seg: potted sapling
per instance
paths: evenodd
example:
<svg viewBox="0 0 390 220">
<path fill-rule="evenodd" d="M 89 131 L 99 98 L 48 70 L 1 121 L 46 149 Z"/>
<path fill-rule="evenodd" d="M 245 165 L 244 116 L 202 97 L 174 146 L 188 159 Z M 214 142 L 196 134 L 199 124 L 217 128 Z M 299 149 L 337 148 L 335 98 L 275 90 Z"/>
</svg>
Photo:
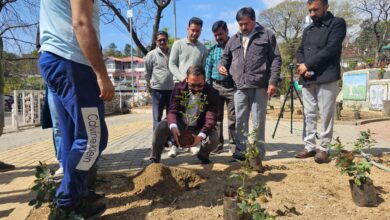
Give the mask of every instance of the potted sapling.
<svg viewBox="0 0 390 220">
<path fill-rule="evenodd" d="M 263 183 L 258 183 L 252 187 L 248 186 L 248 179 L 252 169 L 242 162 L 243 166 L 238 173 L 235 173 L 230 176 L 232 178 L 239 178 L 241 184 L 236 191 L 232 188 L 225 189 L 225 194 L 223 203 L 224 211 L 224 220 L 262 220 L 275 219 L 275 216 L 273 216 L 266 211 L 266 209 L 262 208 L 259 202 L 261 197 L 272 197 L 270 188 Z"/>
<path fill-rule="evenodd" d="M 352 104 L 352 110 L 354 114 L 354 118 L 357 119 L 361 119 L 361 107 L 363 106 L 354 104 L 353 106 Z"/>
<path fill-rule="evenodd" d="M 260 152 L 258 146 L 261 142 L 258 140 L 257 139 L 256 135 L 258 132 L 258 128 L 256 128 L 249 134 L 249 138 L 248 138 L 245 156 L 245 160 L 246 166 L 250 167 L 252 170 L 260 172 L 262 171 L 262 162 L 260 156 Z"/>
<path fill-rule="evenodd" d="M 370 172 L 372 165 L 364 156 L 362 159 L 357 160 L 356 157 L 358 155 L 362 155 L 362 151 L 364 148 L 368 148 L 372 146 L 375 141 L 371 138 L 371 134 L 369 130 L 367 131 L 362 131 L 357 139 L 354 143 L 354 147 L 352 151 L 345 151 L 344 146 L 337 137 L 336 142 L 330 146 L 334 149 L 334 155 L 336 158 L 336 165 L 340 170 L 342 174 L 346 174 L 352 178 L 349 181 L 352 198 L 354 202 L 357 206 L 370 207 L 377 206 L 376 190 L 372 180 L 369 177 Z"/>
<path fill-rule="evenodd" d="M 180 136 L 178 137 L 180 146 L 184 147 L 189 146 L 193 144 L 194 138 L 193 139 L 194 132 L 194 128 L 196 125 L 197 121 L 201 114 L 204 110 L 205 105 L 207 105 L 207 95 L 200 93 L 195 94 L 195 99 L 191 100 L 190 92 L 186 91 L 182 91 L 177 97 L 180 101 L 180 105 L 183 106 L 184 110 L 179 112 L 182 116 L 183 120 L 185 124 L 185 128 L 184 131 L 180 131 Z"/>
</svg>

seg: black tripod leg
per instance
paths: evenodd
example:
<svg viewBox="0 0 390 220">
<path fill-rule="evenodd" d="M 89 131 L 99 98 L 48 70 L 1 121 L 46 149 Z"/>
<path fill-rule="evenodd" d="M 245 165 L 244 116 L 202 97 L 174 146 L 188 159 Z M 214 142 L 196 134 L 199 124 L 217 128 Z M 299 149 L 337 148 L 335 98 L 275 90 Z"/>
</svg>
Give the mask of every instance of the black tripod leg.
<svg viewBox="0 0 390 220">
<path fill-rule="evenodd" d="M 291 109 L 290 124 L 290 132 L 292 135 L 293 131 L 293 119 L 294 105 L 293 100 L 294 96 L 293 98 L 294 93 L 293 92 L 294 88 L 293 84 L 291 84 L 289 90 L 290 91 L 291 89 L 291 97 L 290 95 L 291 99 L 291 104 L 290 111 Z"/>
<path fill-rule="evenodd" d="M 290 93 L 290 91 L 289 89 L 284 100 L 281 108 L 280 111 L 276 125 L 274 131 L 272 135 L 272 138 L 276 137 L 275 136 L 276 131 L 281 117 L 284 111 L 285 104 L 287 100 Z"/>
</svg>

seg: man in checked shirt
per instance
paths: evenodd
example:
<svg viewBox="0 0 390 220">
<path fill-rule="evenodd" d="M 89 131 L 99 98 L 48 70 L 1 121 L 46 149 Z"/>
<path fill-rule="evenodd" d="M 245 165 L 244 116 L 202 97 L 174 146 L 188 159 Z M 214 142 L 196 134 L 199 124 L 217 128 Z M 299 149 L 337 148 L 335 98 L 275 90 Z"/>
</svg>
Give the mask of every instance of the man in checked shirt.
<svg viewBox="0 0 390 220">
<path fill-rule="evenodd" d="M 227 26 L 226 22 L 221 20 L 215 22 L 212 27 L 212 31 L 216 40 L 217 44 L 211 47 L 207 58 L 205 67 L 206 71 L 206 81 L 214 88 L 219 92 L 219 102 L 217 120 L 217 132 L 219 136 L 219 142 L 218 147 L 211 153 L 218 154 L 223 152 L 224 139 L 223 134 L 223 129 L 224 107 L 226 102 L 228 113 L 228 125 L 229 147 L 230 151 L 234 151 L 236 147 L 234 135 L 236 119 L 233 99 L 235 88 L 233 80 L 230 74 L 226 76 L 219 74 L 218 69 L 218 64 L 219 62 L 226 44 L 229 39 Z"/>
</svg>

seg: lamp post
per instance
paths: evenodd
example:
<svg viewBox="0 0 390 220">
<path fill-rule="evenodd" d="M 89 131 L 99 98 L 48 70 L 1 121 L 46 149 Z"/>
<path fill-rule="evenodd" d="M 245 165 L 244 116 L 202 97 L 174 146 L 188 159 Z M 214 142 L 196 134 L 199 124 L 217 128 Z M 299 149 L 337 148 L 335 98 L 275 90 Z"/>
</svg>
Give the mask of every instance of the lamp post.
<svg viewBox="0 0 390 220">
<path fill-rule="evenodd" d="M 177 39 L 177 35 L 176 22 L 176 0 L 173 0 L 173 9 L 174 23 L 174 37 L 175 41 Z"/>
<path fill-rule="evenodd" d="M 131 48 L 130 55 L 131 59 L 130 66 L 131 71 L 132 85 L 132 103 L 134 107 L 135 98 L 134 95 L 135 95 L 134 86 L 134 81 L 133 64 L 133 60 L 134 62 L 133 55 L 133 46 L 132 33 L 133 35 L 132 26 L 132 21 L 133 13 L 132 9 L 131 0 L 128 0 L 128 5 L 127 16 L 129 24 L 130 34 L 130 44 Z"/>
</svg>

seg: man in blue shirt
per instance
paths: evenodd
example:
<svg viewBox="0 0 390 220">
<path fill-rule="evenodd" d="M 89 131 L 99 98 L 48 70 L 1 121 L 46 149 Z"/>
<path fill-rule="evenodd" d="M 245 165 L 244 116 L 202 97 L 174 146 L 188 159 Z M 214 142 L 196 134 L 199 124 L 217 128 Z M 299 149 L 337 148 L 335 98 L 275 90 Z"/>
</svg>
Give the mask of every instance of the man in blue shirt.
<svg viewBox="0 0 390 220">
<path fill-rule="evenodd" d="M 62 1 L 40 0 L 40 49 L 39 66 L 41 74 L 53 96 L 54 103 L 57 110 L 62 139 L 62 147 L 61 152 L 64 175 L 56 194 L 55 202 L 57 207 L 67 214 L 74 213 L 86 218 L 95 216 L 105 210 L 105 204 L 94 204 L 95 201 L 101 197 L 88 190 L 86 180 L 91 168 L 96 162 L 107 145 L 108 137 L 108 132 L 104 117 L 104 100 L 111 100 L 114 95 L 114 88 L 108 76 L 101 52 L 99 40 L 99 1 L 87 0 L 66 0 Z"/>
<path fill-rule="evenodd" d="M 211 47 L 208 56 L 206 60 L 206 78 L 207 82 L 215 88 L 219 93 L 219 101 L 217 121 L 217 132 L 219 136 L 219 142 L 218 147 L 211 153 L 217 154 L 223 152 L 224 139 L 223 134 L 223 129 L 224 107 L 226 102 L 228 113 L 228 125 L 229 147 L 230 151 L 234 151 L 236 147 L 235 142 L 234 136 L 236 119 L 233 99 L 235 88 L 233 80 L 230 74 L 226 76 L 219 74 L 218 69 L 218 65 L 224 49 L 226 44 L 229 39 L 227 26 L 226 22 L 221 20 L 214 23 L 212 27 L 212 31 L 216 40 L 217 44 Z"/>
</svg>

